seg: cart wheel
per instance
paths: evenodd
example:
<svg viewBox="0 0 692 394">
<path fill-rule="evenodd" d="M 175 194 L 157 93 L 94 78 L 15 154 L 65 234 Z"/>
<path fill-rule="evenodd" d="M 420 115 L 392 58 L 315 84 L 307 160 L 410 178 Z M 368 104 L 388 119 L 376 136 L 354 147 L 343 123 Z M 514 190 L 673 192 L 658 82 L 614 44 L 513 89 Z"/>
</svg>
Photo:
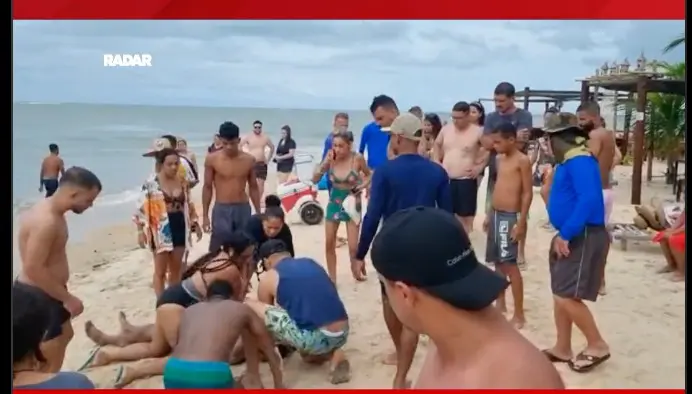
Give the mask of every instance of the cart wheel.
<svg viewBox="0 0 692 394">
<path fill-rule="evenodd" d="M 316 202 L 308 202 L 301 206 L 300 211 L 300 216 L 303 222 L 309 225 L 316 225 L 322 222 L 324 215 L 324 211 L 322 207 Z"/>
</svg>

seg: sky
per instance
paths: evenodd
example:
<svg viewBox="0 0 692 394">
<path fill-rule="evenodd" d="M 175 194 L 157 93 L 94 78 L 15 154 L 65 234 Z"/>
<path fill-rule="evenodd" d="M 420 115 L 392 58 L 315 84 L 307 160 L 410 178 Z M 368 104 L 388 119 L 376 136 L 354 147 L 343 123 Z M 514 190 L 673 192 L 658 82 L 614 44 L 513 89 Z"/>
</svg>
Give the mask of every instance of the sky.
<svg viewBox="0 0 692 394">
<path fill-rule="evenodd" d="M 580 89 L 576 79 L 590 75 L 605 62 L 622 61 L 626 58 L 634 65 L 642 50 L 648 59 L 684 61 L 684 48 L 664 56 L 661 48 L 684 32 L 684 21 L 15 21 L 13 25 L 13 101 L 292 108 L 346 109 L 366 109 L 374 95 L 387 94 L 401 102 L 437 110 L 447 110 L 457 101 L 491 97 L 497 82 L 509 81 L 522 90 L 526 85 L 536 89 Z M 102 66 L 105 53 L 147 53 L 153 56 L 152 68 L 120 68 Z"/>
</svg>

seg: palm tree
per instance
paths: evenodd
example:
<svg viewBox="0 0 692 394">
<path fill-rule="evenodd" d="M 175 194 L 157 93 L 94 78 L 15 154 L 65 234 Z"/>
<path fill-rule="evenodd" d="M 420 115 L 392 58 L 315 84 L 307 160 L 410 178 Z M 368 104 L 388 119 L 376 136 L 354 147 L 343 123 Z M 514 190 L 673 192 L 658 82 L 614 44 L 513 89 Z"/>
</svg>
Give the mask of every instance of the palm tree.
<svg viewBox="0 0 692 394">
<path fill-rule="evenodd" d="M 673 166 L 681 151 L 681 144 L 685 138 L 686 121 L 685 112 L 685 97 L 671 94 L 651 93 L 648 97 L 648 103 L 646 123 L 646 135 L 648 159 L 647 166 L 647 180 L 650 181 L 652 177 L 652 162 L 655 157 L 666 158 L 668 165 L 666 183 L 672 183 L 676 180 L 671 179 Z M 670 64 L 664 65 L 665 73 L 668 77 L 679 79 L 685 79 L 685 62 Z"/>
<path fill-rule="evenodd" d="M 664 48 L 663 53 L 667 53 L 673 50 L 679 46 L 683 46 L 684 48 L 685 42 L 685 35 L 684 33 L 672 41 Z"/>
</svg>

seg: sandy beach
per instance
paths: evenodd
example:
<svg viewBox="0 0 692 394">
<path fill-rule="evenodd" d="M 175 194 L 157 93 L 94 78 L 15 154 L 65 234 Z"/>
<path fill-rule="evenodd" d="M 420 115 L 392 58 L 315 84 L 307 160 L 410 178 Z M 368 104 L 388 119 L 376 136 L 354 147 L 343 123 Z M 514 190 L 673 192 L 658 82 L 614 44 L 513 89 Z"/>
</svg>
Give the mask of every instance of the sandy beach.
<svg viewBox="0 0 692 394">
<path fill-rule="evenodd" d="M 569 388 L 685 388 L 685 284 L 673 283 L 665 277 L 654 272 L 666 263 L 657 246 L 646 242 L 633 244 L 624 252 L 614 243 L 607 266 L 608 294 L 592 306 L 598 323 L 613 355 L 610 361 L 588 374 L 576 374 L 563 365 L 556 365 Z M 117 311 L 125 311 L 133 324 L 153 322 L 155 298 L 151 286 L 152 263 L 150 252 L 136 248 L 136 232 L 128 218 L 123 218 L 123 225 L 94 230 L 85 242 L 70 245 L 68 253 L 73 274 L 69 286 L 85 303 L 85 312 L 74 320 L 75 336 L 68 349 L 64 370 L 74 370 L 82 363 L 93 343 L 83 334 L 83 323 L 89 319 L 107 332 L 118 330 Z M 380 358 L 392 348 L 381 314 L 381 304 L 378 283 L 370 265 L 370 278 L 365 283 L 357 283 L 351 278 L 346 248 L 339 248 L 338 253 L 339 263 L 338 288 L 351 318 L 351 334 L 345 350 L 353 368 L 353 379 L 342 388 L 390 388 L 394 373 L 394 367 L 383 365 Z M 540 226 L 548 220 L 544 206 L 536 192 L 532 207 L 527 248 L 528 269 L 524 273 L 526 311 L 528 323 L 522 333 L 540 348 L 550 346 L 555 340 L 547 262 L 549 243 L 553 233 Z M 297 254 L 323 262 L 323 225 L 307 226 L 299 223 L 298 217 L 289 216 L 287 220 L 292 229 Z M 285 382 L 289 388 L 333 388 L 326 380 L 326 370 L 303 364 L 297 355 L 285 362 Z M 616 169 L 616 204 L 612 221 L 631 222 L 634 211 L 629 203 L 631 168 L 622 166 Z M 664 186 L 661 178 L 644 187 L 643 201 L 647 202 L 653 197 L 672 199 L 671 187 Z M 100 387 L 109 388 L 114 377 L 116 365 L 93 369 L 87 374 Z M 132 383 L 131 388 L 162 388 L 161 376 Z M 471 237 L 478 256 L 484 256 L 485 234 L 476 230 Z M 419 347 L 410 377 L 415 379 L 426 352 L 426 340 Z M 191 259 L 206 250 L 208 235 L 192 249 Z M 578 351 L 585 341 L 575 329 L 574 349 Z M 262 371 L 265 386 L 272 387 L 267 368 L 264 364 Z M 479 207 L 485 201 L 485 180 L 479 191 Z M 267 189 L 272 190 L 274 181 L 270 175 Z M 480 230 L 483 217 L 479 215 L 476 228 Z M 322 192 L 321 200 L 326 202 L 326 195 Z M 240 365 L 234 372 L 242 371 L 244 367 Z"/>
</svg>

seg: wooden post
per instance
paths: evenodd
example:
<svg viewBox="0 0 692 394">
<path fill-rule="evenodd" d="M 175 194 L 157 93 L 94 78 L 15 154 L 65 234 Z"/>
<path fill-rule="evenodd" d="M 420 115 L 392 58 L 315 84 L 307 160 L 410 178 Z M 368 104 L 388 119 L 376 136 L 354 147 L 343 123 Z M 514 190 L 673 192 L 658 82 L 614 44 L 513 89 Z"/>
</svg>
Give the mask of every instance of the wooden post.
<svg viewBox="0 0 692 394">
<path fill-rule="evenodd" d="M 610 129 L 615 133 L 617 129 L 617 118 L 618 114 L 619 96 L 619 92 L 615 91 L 612 105 L 613 107 L 613 117 L 612 126 L 608 129 Z"/>
<path fill-rule="evenodd" d="M 644 142 L 645 132 L 645 116 L 647 99 L 646 95 L 647 83 L 647 77 L 641 75 L 637 81 L 637 94 L 634 133 L 633 162 L 633 174 L 631 192 L 631 204 L 637 205 L 641 203 L 642 174 L 643 166 L 643 160 L 645 152 Z"/>
<path fill-rule="evenodd" d="M 580 97 L 581 103 L 585 103 L 585 102 L 589 101 L 589 85 L 588 81 L 585 80 L 581 82 L 581 90 Z"/>
<path fill-rule="evenodd" d="M 529 101 L 531 93 L 530 87 L 525 87 L 524 90 L 524 95 L 523 99 L 524 105 L 524 110 L 529 110 L 530 101 Z"/>
</svg>

